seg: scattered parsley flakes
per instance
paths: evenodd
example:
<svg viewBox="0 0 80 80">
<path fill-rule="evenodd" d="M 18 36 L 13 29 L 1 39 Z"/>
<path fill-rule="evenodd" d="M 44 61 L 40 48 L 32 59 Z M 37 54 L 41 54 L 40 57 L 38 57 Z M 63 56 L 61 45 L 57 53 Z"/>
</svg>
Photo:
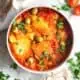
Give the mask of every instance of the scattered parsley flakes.
<svg viewBox="0 0 80 80">
<path fill-rule="evenodd" d="M 54 7 L 58 10 L 69 11 L 70 11 L 71 8 L 70 8 L 68 4 L 63 4 L 63 5 L 59 7 L 57 6 L 53 6 L 55 5 L 51 6 Z"/>
<path fill-rule="evenodd" d="M 64 27 L 64 22 L 61 20 L 60 19 L 57 23 L 57 27 L 60 29 L 63 29 Z"/>
<path fill-rule="evenodd" d="M 61 10 L 67 11 L 71 10 L 70 9 L 69 5 L 65 4 L 61 6 Z"/>
<path fill-rule="evenodd" d="M 15 78 L 14 80 L 21 80 L 16 78 Z"/>
<path fill-rule="evenodd" d="M 10 76 L 7 74 L 2 73 L 4 72 L 0 72 L 0 80 L 8 80 Z"/>
<path fill-rule="evenodd" d="M 76 59 L 74 61 L 74 58 L 69 59 L 68 61 L 69 67 L 73 75 L 73 78 L 76 80 L 80 80 L 80 52 L 77 52 L 75 55 Z"/>
<path fill-rule="evenodd" d="M 13 63 L 9 66 L 15 70 L 18 68 L 18 67 L 16 63 Z"/>
</svg>

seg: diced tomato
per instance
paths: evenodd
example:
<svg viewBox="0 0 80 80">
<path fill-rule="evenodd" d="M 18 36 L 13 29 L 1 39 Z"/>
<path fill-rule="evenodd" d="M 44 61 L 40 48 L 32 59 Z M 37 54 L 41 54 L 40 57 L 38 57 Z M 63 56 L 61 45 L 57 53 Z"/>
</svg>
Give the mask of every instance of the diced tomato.
<svg viewBox="0 0 80 80">
<path fill-rule="evenodd" d="M 16 23 L 19 24 L 23 19 L 22 15 L 18 16 L 16 19 Z"/>
<path fill-rule="evenodd" d="M 52 61 L 48 61 L 48 66 L 50 66 L 50 68 L 53 64 L 53 62 Z"/>
<path fill-rule="evenodd" d="M 80 0 L 67 0 L 68 5 L 71 7 L 76 7 L 78 5 L 79 1 Z"/>
<path fill-rule="evenodd" d="M 40 72 L 41 67 L 38 63 L 37 65 L 37 70 L 39 70 Z"/>
<path fill-rule="evenodd" d="M 45 12 L 40 12 L 39 15 L 41 17 L 46 21 L 48 21 L 46 22 L 50 25 L 48 26 L 54 28 L 56 27 L 56 20 L 58 19 L 58 15 L 55 13 L 53 14 L 52 12 L 48 11 L 45 15 Z"/>
<path fill-rule="evenodd" d="M 51 40 L 51 48 L 52 46 L 53 50 L 56 50 L 59 46 L 58 41 L 56 40 Z"/>
<path fill-rule="evenodd" d="M 37 66 L 35 65 L 37 65 L 34 61 L 34 63 L 30 65 L 30 68 L 34 70 L 37 70 Z"/>
<path fill-rule="evenodd" d="M 43 18 L 46 19 L 47 15 L 47 14 L 44 13 L 46 12 L 39 12 L 39 14 L 38 15 Z"/>
<path fill-rule="evenodd" d="M 28 62 L 24 62 L 24 66 L 28 68 L 29 68 L 29 66 Z"/>
<path fill-rule="evenodd" d="M 47 67 L 48 63 L 48 61 L 45 57 L 44 59 L 44 63 Z"/>
<path fill-rule="evenodd" d="M 80 5 L 79 5 L 75 7 L 73 11 L 74 14 L 78 16 L 80 16 Z"/>
<path fill-rule="evenodd" d="M 27 17 L 30 17 L 30 14 L 28 12 L 24 12 L 22 15 L 25 20 Z"/>
<path fill-rule="evenodd" d="M 40 12 L 39 15 L 41 17 L 45 20 L 48 21 L 52 19 L 52 14 L 50 13 L 46 13 L 45 15 L 45 12 Z"/>
<path fill-rule="evenodd" d="M 27 13 L 25 12 L 22 14 L 24 18 L 27 18 Z"/>
<path fill-rule="evenodd" d="M 56 65 L 56 60 L 57 58 L 56 53 L 53 53 L 52 55 L 52 59 L 53 65 Z"/>
<path fill-rule="evenodd" d="M 31 48 L 28 52 L 30 55 L 31 56 L 33 56 L 33 53 Z"/>
</svg>

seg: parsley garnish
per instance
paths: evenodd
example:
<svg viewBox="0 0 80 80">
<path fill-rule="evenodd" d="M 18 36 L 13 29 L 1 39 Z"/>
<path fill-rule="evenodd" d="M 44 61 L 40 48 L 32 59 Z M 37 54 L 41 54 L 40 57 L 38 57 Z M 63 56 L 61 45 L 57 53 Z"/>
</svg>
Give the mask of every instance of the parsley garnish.
<svg viewBox="0 0 80 80">
<path fill-rule="evenodd" d="M 7 74 L 2 73 L 4 72 L 0 72 L 0 80 L 8 80 L 10 76 Z"/>
<path fill-rule="evenodd" d="M 80 80 L 80 52 L 77 52 L 75 55 L 76 59 L 72 58 L 68 60 L 69 67 L 72 73 L 75 80 L 78 79 L 76 80 Z"/>
<path fill-rule="evenodd" d="M 17 27 L 17 28 L 23 32 L 24 33 L 26 33 L 27 32 L 25 28 L 25 24 L 22 22 L 18 24 Z"/>
<path fill-rule="evenodd" d="M 60 7 L 52 5 L 54 6 L 51 7 L 56 7 L 57 10 L 69 11 L 70 11 L 71 8 L 70 8 L 68 4 L 65 4 L 61 6 Z"/>
<path fill-rule="evenodd" d="M 18 67 L 16 63 L 13 63 L 9 66 L 15 70 L 18 68 Z"/>
<path fill-rule="evenodd" d="M 63 29 L 64 28 L 64 24 L 62 20 L 58 20 L 57 25 L 57 26 L 59 29 Z"/>
<path fill-rule="evenodd" d="M 21 80 L 16 78 L 15 78 L 14 80 Z"/>
<path fill-rule="evenodd" d="M 61 6 L 61 10 L 68 11 L 70 10 L 70 7 L 66 4 L 65 4 Z"/>
</svg>

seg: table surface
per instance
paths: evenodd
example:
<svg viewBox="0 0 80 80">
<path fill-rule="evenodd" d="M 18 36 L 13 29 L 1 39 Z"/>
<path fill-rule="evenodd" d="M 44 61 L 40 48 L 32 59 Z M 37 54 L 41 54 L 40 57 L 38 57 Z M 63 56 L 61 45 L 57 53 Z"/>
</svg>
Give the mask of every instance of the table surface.
<svg viewBox="0 0 80 80">
<path fill-rule="evenodd" d="M 8 74 L 10 74 L 10 76 L 11 76 L 9 80 L 14 80 L 14 78 L 19 78 L 21 80 L 44 80 L 42 79 L 46 76 L 41 74 L 40 75 L 27 72 L 22 69 L 18 67 L 18 69 L 16 70 L 12 70 L 14 69 L 10 68 L 10 66 L 13 62 L 13 61 L 10 56 L 7 49 L 6 42 L 6 38 L 7 30 L 3 31 L 2 31 L 0 33 L 0 71 L 2 71 Z M 79 38 L 80 30 L 80 17 L 74 16 L 74 15 L 69 17 L 70 14 L 66 12 L 62 11 L 62 12 L 69 20 L 72 26 L 72 27 L 74 34 L 74 44 L 72 54 L 73 54 L 78 51 L 80 50 L 79 41 L 80 43 L 80 36 Z M 34 5 L 39 5 L 43 4 L 41 5 L 46 4 L 51 5 L 60 4 L 57 2 L 55 2 L 59 0 L 41 0 L 42 2 L 41 3 L 37 0 L 35 0 L 36 4 L 35 2 L 34 4 L 34 0 L 31 0 L 33 1 L 25 4 L 31 4 L 26 7 L 28 7 Z M 57 79 L 53 79 L 56 80 L 65 80 L 61 78 L 62 79 L 59 78 Z M 10 22 L 11 21 L 8 21 L 8 25 Z M 64 74 L 59 72 L 59 74 L 63 74 L 62 75 Z M 63 5 L 64 0 L 63 2 L 61 2 Z M 3 29 L 2 28 L 0 25 L 1 29 L 1 30 Z M 66 80 L 70 80 L 72 79 L 68 79 Z M 7 24 L 6 29 L 8 26 Z M 14 17 L 13 16 L 13 15 L 10 16 Z M 6 22 L 8 20 L 7 18 Z M 58 76 L 58 74 L 55 75 Z M 9 13 L 11 14 L 11 12 Z M 65 67 L 64 69 L 66 69 Z M 63 70 L 61 71 L 63 72 Z M 50 78 L 49 80 L 51 80 Z"/>
</svg>

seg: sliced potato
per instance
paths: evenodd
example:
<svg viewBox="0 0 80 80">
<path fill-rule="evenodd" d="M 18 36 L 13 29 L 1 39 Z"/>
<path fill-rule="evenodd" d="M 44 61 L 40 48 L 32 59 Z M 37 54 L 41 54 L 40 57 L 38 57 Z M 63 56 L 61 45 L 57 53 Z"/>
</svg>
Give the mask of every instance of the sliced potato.
<svg viewBox="0 0 80 80">
<path fill-rule="evenodd" d="M 37 20 L 32 23 L 33 27 L 33 30 L 35 30 L 41 33 L 42 34 L 48 34 L 50 31 L 50 27 L 49 29 L 48 23 L 41 18 L 38 19 L 40 20 Z"/>
<path fill-rule="evenodd" d="M 29 52 L 31 45 L 31 43 L 29 39 L 25 38 L 20 38 L 22 39 L 17 40 L 17 44 L 14 44 L 12 45 L 14 53 L 15 53 L 15 56 L 16 54 L 18 58 L 22 60 L 29 58 L 31 54 Z"/>
</svg>

